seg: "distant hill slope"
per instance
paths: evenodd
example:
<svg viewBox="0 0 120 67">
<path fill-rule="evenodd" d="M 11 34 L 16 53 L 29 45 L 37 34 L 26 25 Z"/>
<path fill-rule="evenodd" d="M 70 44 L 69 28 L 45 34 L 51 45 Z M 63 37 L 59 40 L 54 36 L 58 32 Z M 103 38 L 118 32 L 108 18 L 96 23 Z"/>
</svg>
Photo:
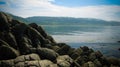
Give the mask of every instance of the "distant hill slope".
<svg viewBox="0 0 120 67">
<path fill-rule="evenodd" d="M 26 22 L 28 21 L 24 18 L 17 16 L 11 14 L 7 14 L 9 15 L 13 18 L 22 22 Z"/>
<path fill-rule="evenodd" d="M 32 17 L 24 18 L 10 14 L 9 15 L 13 17 L 11 18 L 13 18 L 26 23 L 33 23 L 33 22 L 38 24 L 45 25 L 98 25 L 102 26 L 100 25 L 109 26 L 120 26 L 120 22 L 112 21 L 106 21 L 98 19 L 86 18 L 79 18 L 65 17 L 50 17 L 38 16 Z"/>
<path fill-rule="evenodd" d="M 113 26 L 120 25 L 120 23 L 119 22 L 111 21 L 106 21 L 97 19 L 85 18 L 78 18 L 64 17 L 46 17 L 41 16 L 37 17 L 29 17 L 25 19 L 30 22 L 34 22 L 38 24 L 47 25 L 112 25 Z"/>
</svg>

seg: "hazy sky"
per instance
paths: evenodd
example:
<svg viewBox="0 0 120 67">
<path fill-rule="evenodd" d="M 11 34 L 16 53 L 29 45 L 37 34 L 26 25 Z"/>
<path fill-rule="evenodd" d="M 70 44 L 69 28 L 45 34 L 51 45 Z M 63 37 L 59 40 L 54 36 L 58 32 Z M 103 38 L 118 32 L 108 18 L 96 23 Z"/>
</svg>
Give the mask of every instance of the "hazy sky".
<svg viewBox="0 0 120 67">
<path fill-rule="evenodd" d="M 0 11 L 3 11 L 11 13 L 15 15 L 23 17 L 36 16 L 55 16 L 72 17 L 89 18 L 94 18 L 106 20 L 111 21 L 109 20 L 120 21 L 120 0 L 0 0 Z"/>
</svg>

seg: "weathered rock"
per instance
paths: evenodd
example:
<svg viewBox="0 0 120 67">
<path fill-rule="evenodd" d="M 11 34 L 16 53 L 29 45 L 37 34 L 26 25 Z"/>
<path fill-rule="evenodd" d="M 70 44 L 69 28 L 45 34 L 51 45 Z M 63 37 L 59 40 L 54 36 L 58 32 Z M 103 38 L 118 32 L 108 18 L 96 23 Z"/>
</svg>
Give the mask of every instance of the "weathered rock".
<svg viewBox="0 0 120 67">
<path fill-rule="evenodd" d="M 36 23 L 32 23 L 28 25 L 35 29 L 40 33 L 41 33 L 41 35 L 45 38 L 47 38 L 48 34 L 44 31 L 42 27 L 37 25 Z"/>
<path fill-rule="evenodd" d="M 26 55 L 21 55 L 23 56 L 16 57 L 14 60 L 15 65 L 16 64 L 20 62 L 25 62 L 25 57 L 24 56 Z"/>
<path fill-rule="evenodd" d="M 42 59 L 48 59 L 52 61 L 56 61 L 55 60 L 58 56 L 58 54 L 54 51 L 50 49 L 46 48 L 41 48 L 37 49 L 37 51 L 39 55 Z"/>
<path fill-rule="evenodd" d="M 90 54 L 89 57 L 90 60 L 93 61 L 97 58 L 95 52 L 94 52 Z"/>
<path fill-rule="evenodd" d="M 28 27 L 25 23 L 19 23 L 21 24 L 16 24 L 12 30 L 13 34 L 16 36 L 16 39 L 19 39 L 19 37 L 23 36 L 25 32 Z"/>
<path fill-rule="evenodd" d="M 19 57 L 19 52 L 13 48 L 9 46 L 2 45 L 1 47 L 0 45 L 0 60 L 2 60 L 13 59 L 16 58 L 18 55 Z"/>
<path fill-rule="evenodd" d="M 61 48 L 58 46 L 52 46 L 51 49 L 55 51 L 56 51 Z"/>
<path fill-rule="evenodd" d="M 42 46 L 42 44 L 45 44 L 45 38 L 36 30 L 33 28 L 32 27 L 28 28 L 27 32 L 28 30 L 27 34 L 30 39 L 31 39 L 33 47 L 35 47 L 35 48 L 39 46 Z"/>
<path fill-rule="evenodd" d="M 29 54 L 31 51 L 29 44 L 22 42 L 19 46 L 20 53 L 23 54 Z"/>
<path fill-rule="evenodd" d="M 5 45 L 5 46 L 9 46 L 10 45 L 6 42 L 0 39 L 0 46 Z"/>
<path fill-rule="evenodd" d="M 84 51 L 88 51 L 90 49 L 86 46 L 82 46 L 84 47 L 79 47 Z"/>
<path fill-rule="evenodd" d="M 20 21 L 12 19 L 13 20 L 9 23 L 11 24 L 11 28 L 14 28 L 14 26 L 21 23 Z"/>
<path fill-rule="evenodd" d="M 96 67 L 93 62 L 89 61 L 90 62 L 84 63 L 82 67 Z"/>
<path fill-rule="evenodd" d="M 10 46 L 16 49 L 18 49 L 17 43 L 15 38 L 13 34 L 9 32 L 10 33 L 5 33 L 4 35 L 4 39 L 9 45 Z"/>
<path fill-rule="evenodd" d="M 64 44 L 62 45 L 64 46 L 60 46 L 61 48 L 57 50 L 57 54 L 58 53 L 61 55 L 65 55 L 69 53 L 68 51 L 72 48 L 68 45 Z"/>
<path fill-rule="evenodd" d="M 61 67 L 70 67 L 71 66 L 69 62 L 65 61 L 64 61 L 57 62 L 58 66 Z"/>
<path fill-rule="evenodd" d="M 74 52 L 78 53 L 80 56 L 83 52 L 83 50 L 81 48 L 77 48 Z"/>
<path fill-rule="evenodd" d="M 35 23 L 30 23 L 29 26 L 31 26 L 33 28 L 37 30 L 38 29 L 38 25 Z"/>
<path fill-rule="evenodd" d="M 41 60 L 40 62 L 39 60 L 40 67 L 48 67 L 54 63 L 48 60 Z"/>
<path fill-rule="evenodd" d="M 20 62 L 16 64 L 15 63 L 15 67 L 25 67 L 25 62 Z"/>
<path fill-rule="evenodd" d="M 87 62 L 89 61 L 87 60 L 89 60 L 87 56 L 79 56 L 75 61 L 81 65 Z"/>
<path fill-rule="evenodd" d="M 25 61 L 25 67 L 42 67 L 39 65 L 39 61 Z"/>
<path fill-rule="evenodd" d="M 99 60 L 100 61 L 102 65 L 109 65 L 109 62 L 108 62 L 106 57 L 102 56 Z"/>
<path fill-rule="evenodd" d="M 53 36 L 47 35 L 46 39 L 47 37 L 48 41 L 49 39 L 51 43 L 56 43 L 56 41 L 51 37 Z"/>
<path fill-rule="evenodd" d="M 57 61 L 58 63 L 64 61 L 66 61 L 70 63 L 71 65 L 73 63 L 73 59 L 67 55 L 62 55 L 64 56 L 59 56 L 57 57 Z"/>
<path fill-rule="evenodd" d="M 100 51 L 96 51 L 95 53 L 97 58 L 99 58 L 103 56 L 101 52 Z"/>
<path fill-rule="evenodd" d="M 13 60 L 2 60 L 0 66 L 1 67 L 13 67 L 14 65 L 14 64 Z"/>
<path fill-rule="evenodd" d="M 58 65 L 56 64 L 50 64 L 49 67 L 58 67 Z"/>
<path fill-rule="evenodd" d="M 116 65 L 120 65 L 120 60 L 116 58 L 112 57 L 108 57 L 110 58 L 107 58 L 107 60 L 109 63 L 110 64 Z"/>
<path fill-rule="evenodd" d="M 6 16 L 3 12 L 0 12 L 0 31 L 9 31 L 10 27 L 8 26 L 10 26 L 8 22 L 9 22 L 8 18 Z"/>
<path fill-rule="evenodd" d="M 96 67 L 102 67 L 102 66 L 101 62 L 97 59 L 93 61 Z"/>
<path fill-rule="evenodd" d="M 37 54 L 31 53 L 33 54 L 23 55 L 22 55 L 14 59 L 14 62 L 15 64 L 20 62 L 31 61 L 35 61 L 36 59 L 36 61 L 40 60 L 40 58 Z"/>
<path fill-rule="evenodd" d="M 74 52 L 71 56 L 71 58 L 75 60 L 76 59 L 80 56 L 79 54 L 75 52 L 75 54 Z"/>
<path fill-rule="evenodd" d="M 39 33 L 41 33 L 42 36 L 46 38 L 47 38 L 48 35 L 41 26 L 38 26 L 38 29 L 37 29 Z"/>
</svg>

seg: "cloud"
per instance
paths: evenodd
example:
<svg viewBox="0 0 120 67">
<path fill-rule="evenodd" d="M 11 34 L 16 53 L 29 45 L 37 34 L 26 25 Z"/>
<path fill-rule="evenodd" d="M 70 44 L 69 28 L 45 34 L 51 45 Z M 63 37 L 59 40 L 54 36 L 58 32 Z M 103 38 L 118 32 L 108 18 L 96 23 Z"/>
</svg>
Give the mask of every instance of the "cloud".
<svg viewBox="0 0 120 67">
<path fill-rule="evenodd" d="M 106 20 L 110 21 L 111 20 L 116 21 L 120 21 L 120 8 L 119 10 L 120 6 L 116 5 L 106 5 L 90 6 L 71 7 L 59 6 L 52 3 L 54 2 L 55 4 L 55 0 L 1 0 L 3 1 L 7 3 L 7 4 L 3 6 L 2 4 L 2 6 L 0 5 L 1 10 L 11 13 L 15 15 L 22 16 L 22 17 L 37 16 L 56 16 L 75 17 L 90 18 L 94 18 Z"/>
</svg>

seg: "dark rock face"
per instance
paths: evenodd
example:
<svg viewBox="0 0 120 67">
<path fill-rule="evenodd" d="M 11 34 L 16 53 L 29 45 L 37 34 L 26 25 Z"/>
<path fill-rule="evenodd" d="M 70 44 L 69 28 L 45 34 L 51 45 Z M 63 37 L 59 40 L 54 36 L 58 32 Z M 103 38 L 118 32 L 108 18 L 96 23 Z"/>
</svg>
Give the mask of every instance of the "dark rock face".
<svg viewBox="0 0 120 67">
<path fill-rule="evenodd" d="M 0 12 L 0 31 L 9 31 L 9 27 L 10 29 L 9 25 L 8 21 L 9 23 L 9 21 L 7 16 L 5 16 L 7 15 L 2 12 Z"/>
<path fill-rule="evenodd" d="M 0 51 L 1 55 L 0 53 L 0 59 L 2 60 L 6 59 L 4 60 L 8 59 L 12 59 L 18 56 L 19 56 L 19 52 L 13 48 L 12 47 L 3 45 L 4 46 L 0 46 Z"/>
<path fill-rule="evenodd" d="M 72 48 L 68 45 L 64 43 L 56 43 L 54 39 L 50 35 L 46 33 L 42 27 L 37 25 L 36 23 L 32 23 L 28 25 L 17 20 L 13 19 L 8 15 L 2 12 L 0 12 L 0 67 L 120 67 L 120 59 L 118 58 L 112 58 L 104 57 L 100 51 L 94 51 L 86 46 L 75 49 L 76 48 Z"/>
</svg>

